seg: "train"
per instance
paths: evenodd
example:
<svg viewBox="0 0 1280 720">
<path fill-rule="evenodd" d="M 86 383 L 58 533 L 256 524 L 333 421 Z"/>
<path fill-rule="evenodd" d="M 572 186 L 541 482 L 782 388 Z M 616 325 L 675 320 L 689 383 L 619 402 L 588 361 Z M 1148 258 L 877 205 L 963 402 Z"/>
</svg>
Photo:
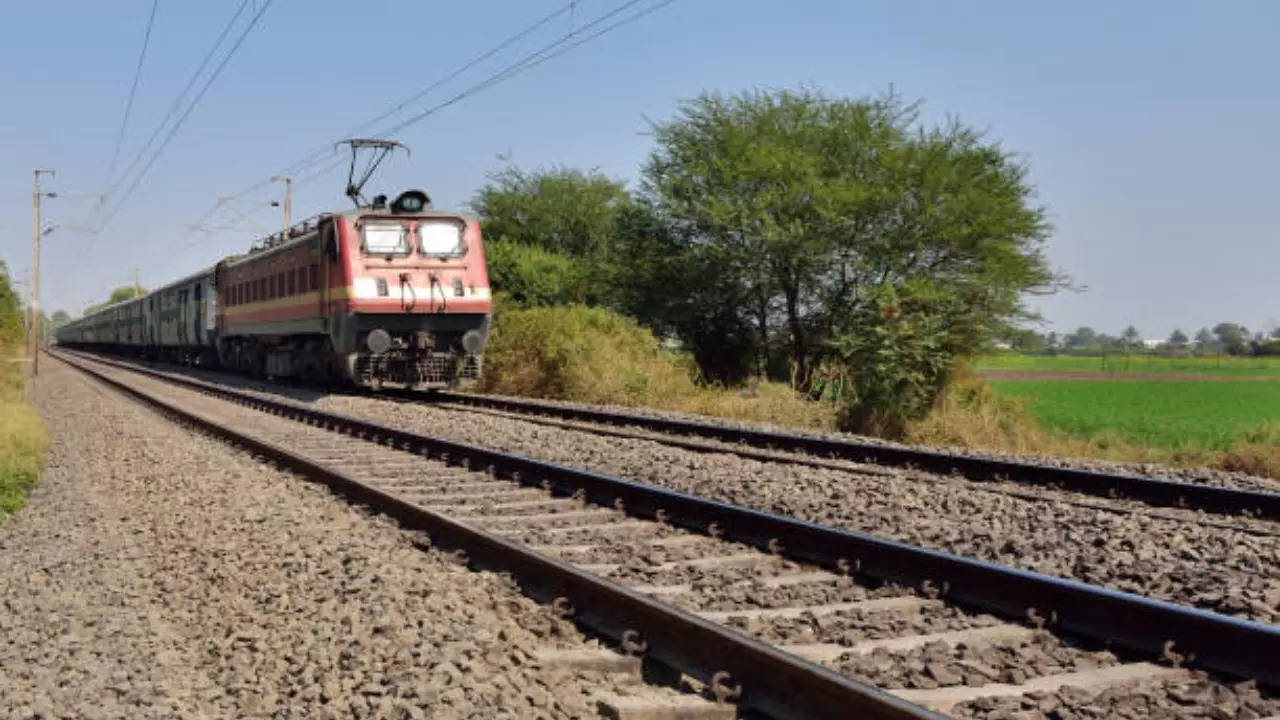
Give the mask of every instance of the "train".
<svg viewBox="0 0 1280 720">
<path fill-rule="evenodd" d="M 258 241 L 248 253 L 225 258 L 214 265 L 135 298 L 106 306 L 58 329 L 54 337 L 59 346 L 245 372 L 260 378 L 294 378 L 346 383 L 373 388 L 393 386 L 415 389 L 449 388 L 480 377 L 491 325 L 492 301 L 479 221 L 460 213 L 433 210 L 426 192 L 408 189 L 389 203 L 383 195 L 350 211 L 321 214 Z"/>
</svg>

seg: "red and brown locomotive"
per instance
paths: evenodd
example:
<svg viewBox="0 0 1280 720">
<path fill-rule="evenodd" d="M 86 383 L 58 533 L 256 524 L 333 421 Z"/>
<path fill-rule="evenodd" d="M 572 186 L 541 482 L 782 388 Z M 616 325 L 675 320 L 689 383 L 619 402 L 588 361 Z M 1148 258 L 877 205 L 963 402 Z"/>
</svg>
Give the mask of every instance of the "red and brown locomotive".
<svg viewBox="0 0 1280 720">
<path fill-rule="evenodd" d="M 247 254 L 226 258 L 211 268 L 139 298 L 113 305 L 59 329 L 58 343 L 140 354 L 199 364 L 217 364 L 262 376 L 343 379 L 368 387 L 389 384 L 414 388 L 449 387 L 480 374 L 492 307 L 479 223 L 459 213 L 431 210 L 425 193 L 410 190 L 389 203 L 381 196 L 351 211 L 323 214 L 266 239 Z"/>
</svg>

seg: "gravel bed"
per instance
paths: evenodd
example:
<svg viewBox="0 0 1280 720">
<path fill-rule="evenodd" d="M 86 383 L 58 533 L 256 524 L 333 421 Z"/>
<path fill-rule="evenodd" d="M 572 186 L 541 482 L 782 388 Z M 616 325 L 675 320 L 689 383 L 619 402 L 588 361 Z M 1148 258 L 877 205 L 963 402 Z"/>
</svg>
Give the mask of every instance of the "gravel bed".
<svg viewBox="0 0 1280 720">
<path fill-rule="evenodd" d="M 918 612 L 891 612 L 861 613 L 844 611 L 828 615 L 807 615 L 795 618 L 763 619 L 746 615 L 731 617 L 727 624 L 753 636 L 769 642 L 787 644 L 833 643 L 848 646 L 864 641 L 935 633 L 995 625 L 1001 621 L 989 615 L 971 615 L 951 606 L 921 608 Z"/>
<path fill-rule="evenodd" d="M 1249 475 L 1244 473 L 1200 467 L 1182 468 L 1158 464 L 1058 457 L 1045 455 L 1011 453 L 962 447 L 942 447 L 914 445 L 894 442 L 870 436 L 782 426 L 761 422 L 752 422 L 640 407 L 588 404 L 554 400 L 537 399 L 533 401 L 552 407 L 611 411 L 650 417 L 693 421 L 738 428 L 784 433 L 889 447 L 941 452 L 974 457 L 1038 464 L 1052 467 L 1073 468 L 1113 473 L 1125 473 L 1145 477 L 1155 477 L 1185 482 L 1275 492 L 1280 492 L 1280 480 Z M 531 398 L 522 398 L 494 395 L 499 398 L 530 402 Z M 225 380 L 227 376 L 210 373 L 212 379 Z"/>
<path fill-rule="evenodd" d="M 766 609 L 860 601 L 880 597 L 889 597 L 904 594 L 903 590 L 895 587 L 871 589 L 845 581 L 838 581 L 830 583 L 809 583 L 776 587 L 769 587 L 753 580 L 726 586 L 699 579 L 691 583 L 690 591 L 680 595 L 676 602 L 699 611 L 729 611 L 762 608 Z"/>
<path fill-rule="evenodd" d="M 1066 687 L 1056 692 L 1041 692 L 1022 697 L 986 698 L 958 705 L 949 711 L 955 716 L 985 720 L 1081 720 L 1099 718 L 1130 720 L 1256 720 L 1280 715 L 1280 699 L 1262 694 L 1254 681 L 1226 685 L 1212 681 L 1199 672 L 1192 672 L 1192 679 L 1111 687 L 1100 691 L 1092 691 L 1076 687 Z"/>
<path fill-rule="evenodd" d="M 998 643 L 953 644 L 934 642 L 912 651 L 891 651 L 880 649 L 861 655 L 846 655 L 829 665 L 853 679 L 888 689 L 914 688 L 925 689 L 963 685 L 980 686 L 992 683 L 1021 684 L 1030 678 L 1118 665 L 1119 660 L 1108 651 L 1087 651 L 1064 643 L 1050 633 L 1036 633 L 1033 637 L 1014 643 Z"/>
<path fill-rule="evenodd" d="M 186 431 L 84 379 L 59 363 L 48 363 L 33 393 L 53 435 L 47 469 L 28 506 L 0 530 L 0 718 L 57 717 L 389 717 L 569 717 L 595 714 L 589 696 L 615 682 L 583 673 L 554 672 L 536 666 L 535 650 L 589 645 L 574 627 L 525 597 L 500 575 L 470 572 L 443 554 L 414 547 L 423 540 L 333 498 L 327 492 L 202 436 Z"/>
<path fill-rule="evenodd" d="M 688 413 L 618 405 L 597 405 L 555 400 L 523 398 L 496 395 L 492 397 L 543 404 L 552 407 L 613 411 L 651 417 L 693 421 L 725 426 L 853 442 L 879 446 L 948 453 L 966 456 L 1113 473 L 1120 473 L 1192 483 L 1280 493 L 1280 479 L 1265 478 L 1238 472 L 1202 467 L 1181 468 L 1159 464 L 1062 457 L 1024 453 L 1013 453 L 963 447 L 924 446 L 895 442 L 871 436 L 784 426 L 767 423 L 718 418 Z M 304 402 L 314 402 L 330 399 L 379 400 L 369 396 L 334 394 L 316 387 L 264 382 L 227 372 L 201 370 L 170 365 L 157 365 L 157 369 L 185 374 L 202 379 L 275 395 L 282 395 Z"/>
<path fill-rule="evenodd" d="M 910 478 L 908 470 L 871 475 L 682 450 L 651 441 L 600 436 L 487 415 L 444 410 L 427 405 L 388 402 L 372 398 L 318 394 L 310 400 L 319 408 L 369 418 L 397 427 L 464 442 L 482 441 L 485 446 L 615 475 L 806 520 L 874 534 L 958 554 L 1188 604 L 1241 617 L 1274 623 L 1280 620 L 1280 544 L 1271 536 L 1204 526 L 1193 521 L 1138 515 L 1124 515 L 1062 502 L 1034 502 L 942 483 L 921 483 Z"/>
</svg>

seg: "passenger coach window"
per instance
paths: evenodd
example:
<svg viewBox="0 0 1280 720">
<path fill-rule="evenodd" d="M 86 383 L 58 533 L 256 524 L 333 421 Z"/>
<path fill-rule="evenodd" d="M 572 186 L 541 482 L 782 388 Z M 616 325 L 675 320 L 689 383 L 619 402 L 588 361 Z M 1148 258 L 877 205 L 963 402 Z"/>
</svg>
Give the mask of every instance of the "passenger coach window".
<svg viewBox="0 0 1280 720">
<path fill-rule="evenodd" d="M 287 294 L 292 295 L 296 293 L 296 274 L 292 271 L 288 271 L 286 275 L 287 279 Z"/>
<path fill-rule="evenodd" d="M 312 264 L 309 268 L 309 286 L 311 291 L 315 291 L 318 290 L 318 265 Z"/>
<path fill-rule="evenodd" d="M 276 276 L 277 297 L 287 296 L 285 280 L 285 273 L 281 272 Z"/>
</svg>

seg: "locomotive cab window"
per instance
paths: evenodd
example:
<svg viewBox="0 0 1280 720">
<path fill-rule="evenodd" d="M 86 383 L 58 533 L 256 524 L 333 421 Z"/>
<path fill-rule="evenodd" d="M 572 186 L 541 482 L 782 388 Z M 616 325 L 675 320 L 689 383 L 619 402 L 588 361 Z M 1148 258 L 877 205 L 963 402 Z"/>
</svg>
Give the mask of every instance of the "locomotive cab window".
<svg viewBox="0 0 1280 720">
<path fill-rule="evenodd" d="M 366 223 L 363 230 L 364 240 L 364 253 L 371 255 L 403 255 L 409 252 L 408 234 L 405 227 L 397 223 Z"/>
<path fill-rule="evenodd" d="M 458 256 L 465 252 L 463 237 L 464 225 L 458 221 L 447 220 L 424 220 L 418 226 L 418 233 L 421 253 L 430 256 L 445 257 Z"/>
</svg>

